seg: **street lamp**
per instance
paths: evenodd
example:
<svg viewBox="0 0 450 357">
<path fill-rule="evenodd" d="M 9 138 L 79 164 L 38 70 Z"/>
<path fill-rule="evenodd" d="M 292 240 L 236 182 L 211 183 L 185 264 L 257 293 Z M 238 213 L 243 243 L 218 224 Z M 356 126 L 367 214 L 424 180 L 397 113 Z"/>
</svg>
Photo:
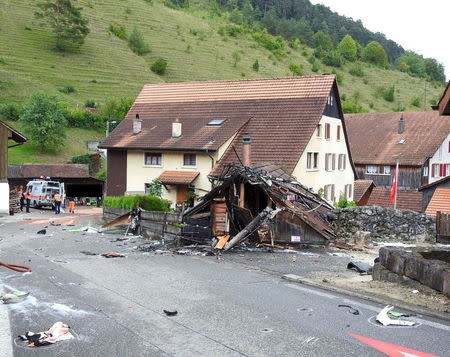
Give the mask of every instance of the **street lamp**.
<svg viewBox="0 0 450 357">
<path fill-rule="evenodd" d="M 110 133 L 110 124 L 114 124 L 118 122 L 115 120 L 107 120 L 106 123 L 106 137 L 107 139 Z M 108 163 L 107 150 L 108 152 L 107 148 L 104 152 L 105 158 L 106 159 L 105 164 L 106 178 L 106 182 L 105 189 L 107 188 L 108 176 L 108 168 L 107 161 Z M 104 192 L 104 196 L 105 194 L 107 192 Z"/>
</svg>

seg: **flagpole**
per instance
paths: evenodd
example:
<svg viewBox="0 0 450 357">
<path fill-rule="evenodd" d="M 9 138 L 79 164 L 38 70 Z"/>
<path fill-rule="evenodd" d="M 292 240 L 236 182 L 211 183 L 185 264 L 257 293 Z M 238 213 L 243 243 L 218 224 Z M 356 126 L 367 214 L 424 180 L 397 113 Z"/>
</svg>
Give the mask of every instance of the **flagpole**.
<svg viewBox="0 0 450 357">
<path fill-rule="evenodd" d="M 398 174 L 399 164 L 399 160 L 397 160 L 395 174 L 395 182 L 396 186 L 395 188 L 394 209 L 396 209 L 397 198 L 398 182 Z"/>
</svg>

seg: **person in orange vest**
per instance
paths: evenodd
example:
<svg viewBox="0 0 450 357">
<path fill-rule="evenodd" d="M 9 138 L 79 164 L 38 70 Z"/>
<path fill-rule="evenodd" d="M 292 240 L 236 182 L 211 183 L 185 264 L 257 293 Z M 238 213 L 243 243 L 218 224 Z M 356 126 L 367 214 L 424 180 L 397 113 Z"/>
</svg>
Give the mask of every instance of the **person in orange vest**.
<svg viewBox="0 0 450 357">
<path fill-rule="evenodd" d="M 30 213 L 30 209 L 31 195 L 30 190 L 27 190 L 25 195 L 26 207 L 26 213 Z"/>
<path fill-rule="evenodd" d="M 69 213 L 74 213 L 75 203 L 75 201 L 73 197 L 69 197 L 68 202 Z"/>
<path fill-rule="evenodd" d="M 61 196 L 62 195 L 58 193 L 54 195 L 55 214 L 60 214 L 61 200 L 62 200 Z"/>
</svg>

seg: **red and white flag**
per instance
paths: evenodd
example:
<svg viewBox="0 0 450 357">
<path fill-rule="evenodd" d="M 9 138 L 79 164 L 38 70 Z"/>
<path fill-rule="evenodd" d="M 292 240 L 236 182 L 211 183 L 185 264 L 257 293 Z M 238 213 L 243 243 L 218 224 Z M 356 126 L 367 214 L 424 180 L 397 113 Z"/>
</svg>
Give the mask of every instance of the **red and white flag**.
<svg viewBox="0 0 450 357">
<path fill-rule="evenodd" d="M 394 171 L 393 181 L 390 194 L 390 200 L 393 204 L 394 202 L 394 209 L 395 207 L 397 193 L 397 189 L 398 173 L 398 166 L 399 164 L 398 161 L 396 167 Z"/>
</svg>

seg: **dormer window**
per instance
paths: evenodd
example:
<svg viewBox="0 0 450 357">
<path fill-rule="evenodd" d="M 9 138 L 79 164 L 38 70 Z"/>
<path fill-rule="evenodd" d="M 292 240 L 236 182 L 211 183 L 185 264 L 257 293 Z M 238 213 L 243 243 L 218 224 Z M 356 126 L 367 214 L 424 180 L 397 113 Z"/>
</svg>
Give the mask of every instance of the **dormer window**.
<svg viewBox="0 0 450 357">
<path fill-rule="evenodd" d="M 399 144 L 404 144 L 406 141 L 406 139 L 400 139 L 398 143 Z"/>
<path fill-rule="evenodd" d="M 333 106 L 334 99 L 332 95 L 330 95 L 327 100 L 327 104 L 331 106 Z"/>
<path fill-rule="evenodd" d="M 213 119 L 209 122 L 208 122 L 207 126 L 221 126 L 224 121 L 225 123 L 226 119 L 227 118 L 217 118 Z"/>
</svg>

